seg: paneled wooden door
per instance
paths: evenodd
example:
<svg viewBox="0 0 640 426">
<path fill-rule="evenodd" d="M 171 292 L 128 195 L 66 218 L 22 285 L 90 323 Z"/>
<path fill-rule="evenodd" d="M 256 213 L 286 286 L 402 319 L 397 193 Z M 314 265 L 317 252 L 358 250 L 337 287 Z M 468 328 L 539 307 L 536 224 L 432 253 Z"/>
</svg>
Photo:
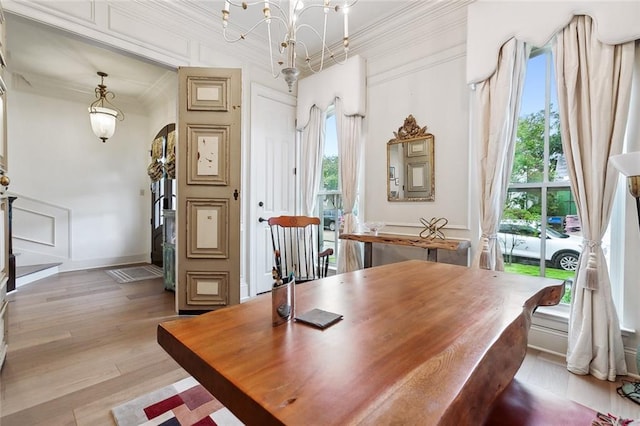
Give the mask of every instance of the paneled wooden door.
<svg viewBox="0 0 640 426">
<path fill-rule="evenodd" d="M 178 69 L 179 89 L 178 93 L 177 190 L 176 223 L 177 232 L 176 255 L 177 260 L 176 291 L 179 313 L 192 313 L 212 310 L 240 303 L 240 186 L 241 150 L 241 70 L 184 67 Z"/>
</svg>

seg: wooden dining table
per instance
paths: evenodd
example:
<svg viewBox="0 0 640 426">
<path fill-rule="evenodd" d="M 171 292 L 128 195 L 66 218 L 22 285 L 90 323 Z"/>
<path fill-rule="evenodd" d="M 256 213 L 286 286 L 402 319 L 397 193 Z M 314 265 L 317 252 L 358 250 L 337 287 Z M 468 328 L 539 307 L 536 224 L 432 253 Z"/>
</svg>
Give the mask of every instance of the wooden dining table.
<svg viewBox="0 0 640 426">
<path fill-rule="evenodd" d="M 271 320 L 272 306 L 270 294 L 261 295 L 244 303 L 195 317 L 160 323 L 157 332 L 158 342 L 169 354 L 245 424 L 330 425 L 362 424 L 481 425 L 491 410 L 493 402 L 509 384 L 524 359 L 532 313 L 537 306 L 558 304 L 564 292 L 564 284 L 558 280 L 518 275 L 419 260 L 412 260 L 337 275 L 299 285 L 295 289 L 295 310 L 298 315 L 316 308 L 344 315 L 343 319 L 323 330 L 295 321 L 274 327 Z"/>
</svg>

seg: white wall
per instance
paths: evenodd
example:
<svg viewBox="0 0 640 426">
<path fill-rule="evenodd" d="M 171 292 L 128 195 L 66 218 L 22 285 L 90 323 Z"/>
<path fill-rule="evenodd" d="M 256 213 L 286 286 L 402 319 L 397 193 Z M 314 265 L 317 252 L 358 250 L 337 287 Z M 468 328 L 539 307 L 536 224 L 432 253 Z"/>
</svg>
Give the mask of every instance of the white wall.
<svg viewBox="0 0 640 426">
<path fill-rule="evenodd" d="M 149 119 L 145 116 L 129 113 L 124 122 L 119 122 L 114 136 L 104 143 L 93 135 L 86 112 L 87 104 L 10 90 L 8 96 L 8 144 L 12 193 L 55 205 L 70 211 L 70 258 L 63 260 L 62 270 L 74 269 L 122 263 L 149 261 L 150 246 L 149 207 L 150 203 L 146 167 L 148 162 L 149 130 Z M 13 251 L 19 253 L 22 247 L 20 240 L 16 240 Z M 21 261 L 19 254 L 15 260 L 19 266 Z M 20 205 L 20 198 L 14 204 Z"/>
<path fill-rule="evenodd" d="M 71 32 L 89 40 L 93 40 L 173 68 L 181 66 L 199 66 L 233 68 L 241 68 L 243 84 L 242 141 L 242 215 L 241 219 L 242 253 L 248 253 L 252 238 L 246 231 L 245 221 L 250 209 L 249 160 L 251 94 L 249 89 L 253 81 L 287 94 L 287 85 L 281 80 L 272 78 L 264 55 L 256 55 L 257 50 L 250 39 L 247 43 L 228 45 L 216 31 L 217 26 L 212 22 L 213 12 L 209 6 L 193 2 L 175 2 L 167 3 L 123 1 L 91 1 L 21 2 L 6 0 L 2 2 L 5 11 Z M 138 242 L 145 250 L 131 247 L 119 237 L 112 236 L 113 249 L 102 252 L 100 247 L 86 249 L 94 235 L 86 232 L 102 232 L 87 226 L 113 222 L 110 215 L 105 214 L 98 218 L 82 210 L 88 207 L 79 207 L 85 218 L 74 213 L 71 222 L 80 221 L 78 225 L 85 237 L 74 234 L 72 252 L 82 257 L 68 266 L 73 269 L 88 266 L 108 266 L 123 259 L 133 261 L 149 261 L 150 235 L 140 236 Z M 149 146 L 153 137 L 162 126 L 176 120 L 175 97 L 177 93 L 177 83 L 171 93 L 171 83 L 166 83 L 167 97 L 148 112 L 146 125 L 137 139 L 141 144 L 139 155 L 143 160 L 140 170 L 145 180 L 143 185 L 136 179 L 117 191 L 132 191 L 139 195 L 140 189 L 145 189 L 145 196 L 135 212 L 142 218 L 135 229 L 149 229 L 149 184 L 146 175 Z M 247 258 L 241 258 L 241 299 L 248 297 L 249 279 Z M 106 144 L 116 143 L 121 134 L 120 126 L 115 137 Z M 13 157 L 9 159 L 11 167 L 24 159 Z M 132 125 L 128 118 L 121 124 L 123 129 Z M 20 106 L 10 105 L 9 111 L 15 114 Z M 18 193 L 17 178 L 12 178 L 17 183 L 9 188 Z M 117 208 L 132 207 L 130 200 Z M 109 181 L 123 183 L 116 175 Z M 80 188 L 77 196 L 82 196 L 84 190 Z M 100 262 L 95 256 L 104 255 Z M 117 260 L 109 256 L 119 255 Z M 90 204 L 94 199 L 86 198 Z M 87 121 L 83 116 L 80 123 Z M 9 139 L 16 137 L 12 132 Z M 108 211 L 112 207 L 104 206 Z"/>
<path fill-rule="evenodd" d="M 446 217 L 449 223 L 444 230 L 445 236 L 455 238 L 469 238 L 470 234 L 468 112 L 469 89 L 465 83 L 466 8 L 458 8 L 450 11 L 441 21 L 429 23 L 435 36 L 416 39 L 404 52 L 367 58 L 367 101 L 365 161 L 364 221 L 385 221 L 385 232 L 417 235 L 423 228 L 419 218 Z M 421 127 L 425 125 L 435 138 L 435 200 L 431 202 L 387 202 L 387 144 L 410 113 Z M 424 250 L 405 250 L 377 245 L 374 249 L 374 264 L 414 257 L 427 258 Z"/>
</svg>

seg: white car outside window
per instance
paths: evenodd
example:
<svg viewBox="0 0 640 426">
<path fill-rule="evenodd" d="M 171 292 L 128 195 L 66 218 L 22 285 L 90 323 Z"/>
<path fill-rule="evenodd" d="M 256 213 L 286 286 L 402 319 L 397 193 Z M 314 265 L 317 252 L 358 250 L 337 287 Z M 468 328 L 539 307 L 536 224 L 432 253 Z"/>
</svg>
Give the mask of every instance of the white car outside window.
<svg viewBox="0 0 640 426">
<path fill-rule="evenodd" d="M 501 223 L 498 235 L 498 241 L 500 245 L 504 256 L 510 256 L 521 258 L 540 259 L 541 244 L 540 231 L 539 229 L 526 224 L 508 223 Z M 578 263 L 578 259 L 582 249 L 582 238 L 556 231 L 551 228 L 546 228 L 546 247 L 545 260 L 549 262 L 553 268 L 568 270 L 576 270 Z"/>
</svg>

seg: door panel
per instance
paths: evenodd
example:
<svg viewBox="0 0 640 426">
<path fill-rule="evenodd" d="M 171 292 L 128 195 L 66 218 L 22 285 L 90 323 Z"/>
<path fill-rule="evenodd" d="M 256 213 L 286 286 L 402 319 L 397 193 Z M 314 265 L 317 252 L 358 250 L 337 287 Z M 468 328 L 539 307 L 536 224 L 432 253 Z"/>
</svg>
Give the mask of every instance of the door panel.
<svg viewBox="0 0 640 426">
<path fill-rule="evenodd" d="M 295 99 L 291 96 L 254 84 L 252 88 L 251 185 L 252 190 L 250 216 L 250 236 L 255 237 L 250 264 L 252 281 L 251 286 L 251 295 L 269 291 L 273 283 L 271 272 L 274 263 L 273 252 L 269 228 L 266 222 L 259 222 L 259 218 L 267 219 L 272 216 L 289 215 L 295 214 L 296 199 L 295 194 L 296 177 L 295 173 L 296 157 L 295 134 Z"/>
<path fill-rule="evenodd" d="M 191 313 L 217 309 L 240 302 L 240 213 L 241 125 L 241 71 L 237 69 L 183 68 L 178 69 L 179 86 L 178 101 L 177 180 L 178 184 L 176 214 L 177 242 L 176 246 L 177 262 L 176 293 L 178 297 L 178 309 L 180 313 Z"/>
</svg>

